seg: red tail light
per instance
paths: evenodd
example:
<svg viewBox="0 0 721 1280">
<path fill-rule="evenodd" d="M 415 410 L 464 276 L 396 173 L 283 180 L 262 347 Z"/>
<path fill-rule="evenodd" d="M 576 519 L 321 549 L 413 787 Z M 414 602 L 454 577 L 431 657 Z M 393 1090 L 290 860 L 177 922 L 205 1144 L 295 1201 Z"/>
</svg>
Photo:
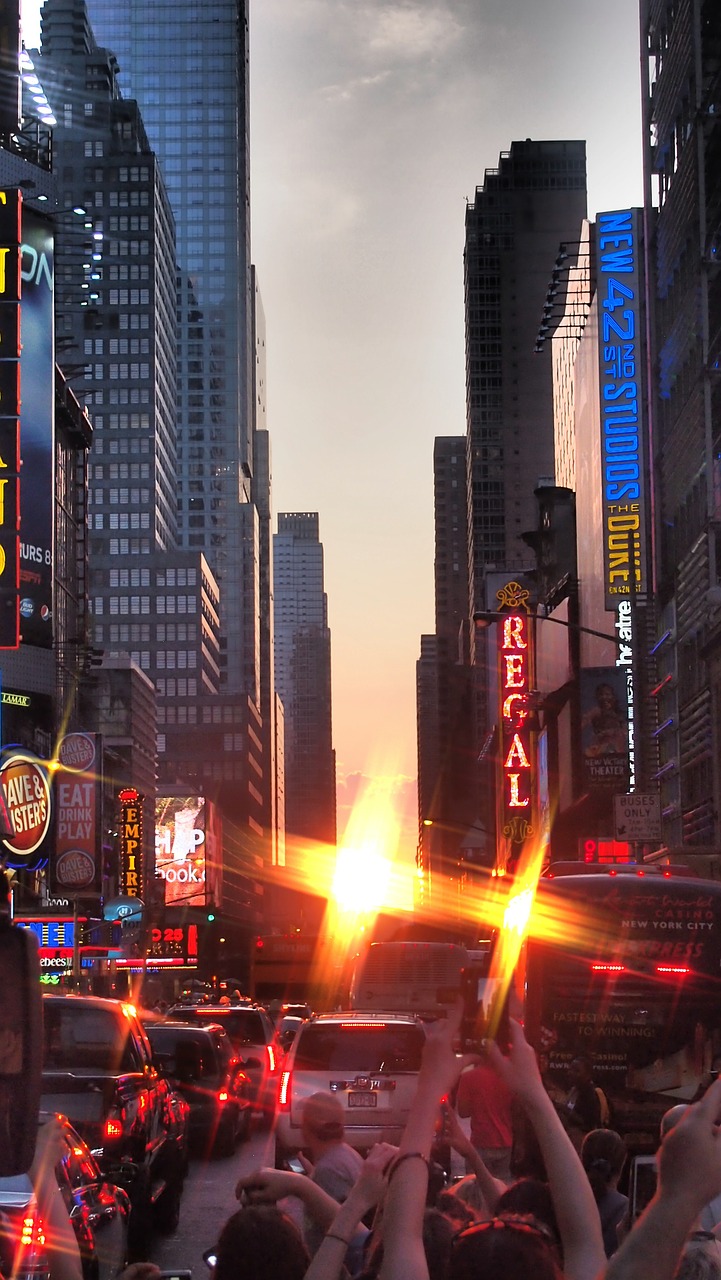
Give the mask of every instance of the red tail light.
<svg viewBox="0 0 721 1280">
<path fill-rule="evenodd" d="M 291 1076 L 291 1071 L 283 1071 L 281 1074 L 279 1092 L 279 1105 L 283 1107 L 288 1107 L 289 1103 Z"/>
<path fill-rule="evenodd" d="M 44 1224 L 35 1207 L 31 1206 L 24 1213 L 20 1222 L 20 1232 L 12 1274 L 24 1273 L 49 1274 L 49 1260 L 45 1249 L 46 1241 Z"/>
<path fill-rule="evenodd" d="M 605 972 L 620 973 L 625 972 L 625 965 L 606 963 L 595 963 L 590 966 L 593 972 Z"/>
<path fill-rule="evenodd" d="M 685 975 L 691 972 L 688 967 L 667 965 L 660 965 L 656 967 L 656 972 L 660 974 L 664 974 Z"/>
<path fill-rule="evenodd" d="M 227 1102 L 229 1097 L 227 1090 L 222 1090 L 218 1092 L 218 1101 L 222 1103 Z"/>
<path fill-rule="evenodd" d="M 111 1116 L 106 1119 L 103 1130 L 104 1142 L 116 1140 L 122 1137 L 123 1130 L 121 1121 L 116 1117 Z"/>
<path fill-rule="evenodd" d="M 273 1046 L 269 1044 L 266 1046 L 266 1050 L 268 1059 L 268 1065 L 270 1074 L 274 1074 L 277 1069 L 277 1065 L 275 1053 Z"/>
</svg>

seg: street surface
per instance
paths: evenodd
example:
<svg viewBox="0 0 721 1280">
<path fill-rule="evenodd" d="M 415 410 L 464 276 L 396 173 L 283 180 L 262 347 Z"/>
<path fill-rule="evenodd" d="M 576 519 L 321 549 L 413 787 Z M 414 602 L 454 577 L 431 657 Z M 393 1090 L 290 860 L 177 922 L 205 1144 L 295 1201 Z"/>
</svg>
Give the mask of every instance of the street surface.
<svg viewBox="0 0 721 1280">
<path fill-rule="evenodd" d="M 234 1195 L 235 1182 L 241 1175 L 263 1165 L 273 1165 L 275 1156 L 275 1139 L 269 1127 L 258 1129 L 254 1124 L 249 1140 L 240 1145 L 232 1157 L 212 1159 L 208 1161 L 192 1158 L 183 1193 L 179 1228 L 172 1236 L 155 1235 L 148 1258 L 163 1270 L 192 1269 L 193 1280 L 205 1280 L 209 1273 L 201 1255 L 215 1243 L 221 1228 L 232 1212 L 239 1207 Z"/>
</svg>

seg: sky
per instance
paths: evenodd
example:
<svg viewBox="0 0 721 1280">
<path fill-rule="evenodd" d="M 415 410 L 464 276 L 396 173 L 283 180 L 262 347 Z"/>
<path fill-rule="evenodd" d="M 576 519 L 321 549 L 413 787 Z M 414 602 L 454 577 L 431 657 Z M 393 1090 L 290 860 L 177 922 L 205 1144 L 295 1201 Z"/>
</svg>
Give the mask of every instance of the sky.
<svg viewBox="0 0 721 1280">
<path fill-rule="evenodd" d="M 319 512 L 332 649 L 334 743 L 337 754 L 339 832 L 370 779 L 391 796 L 401 815 L 402 841 L 414 853 L 417 836 L 415 670 L 421 635 L 434 631 L 433 564 L 433 444 L 435 436 L 465 434 L 463 246 L 465 204 L 514 139 L 586 138 L 588 149 L 588 212 L 642 203 L 638 11 L 632 0 L 418 0 L 250 0 L 252 250 L 266 316 L 268 425 L 273 445 L 274 510 Z M 36 2 L 26 0 L 27 44 L 36 45 Z"/>
</svg>

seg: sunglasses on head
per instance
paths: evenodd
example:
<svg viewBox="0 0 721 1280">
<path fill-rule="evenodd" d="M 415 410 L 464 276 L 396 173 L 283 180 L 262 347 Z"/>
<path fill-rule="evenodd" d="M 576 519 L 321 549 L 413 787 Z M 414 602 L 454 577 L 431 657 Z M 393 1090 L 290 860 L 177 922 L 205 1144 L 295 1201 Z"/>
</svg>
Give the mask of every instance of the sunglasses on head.
<svg viewBox="0 0 721 1280">
<path fill-rule="evenodd" d="M 507 1217 L 497 1217 L 487 1220 L 475 1222 L 459 1230 L 453 1238 L 453 1246 L 457 1245 L 461 1241 L 488 1230 L 509 1230 L 523 1233 L 542 1239 L 547 1243 L 555 1246 L 556 1242 L 552 1231 L 544 1224 L 538 1221 L 530 1221 L 525 1218 L 509 1216 Z"/>
</svg>

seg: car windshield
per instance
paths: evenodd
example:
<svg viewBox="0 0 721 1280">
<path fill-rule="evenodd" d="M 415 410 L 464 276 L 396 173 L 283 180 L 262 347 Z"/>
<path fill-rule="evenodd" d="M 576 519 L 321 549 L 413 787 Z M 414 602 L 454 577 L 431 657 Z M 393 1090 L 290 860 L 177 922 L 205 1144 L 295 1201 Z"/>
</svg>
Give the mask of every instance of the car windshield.
<svg viewBox="0 0 721 1280">
<path fill-rule="evenodd" d="M 161 1063 L 167 1063 L 171 1073 L 180 1080 L 190 1080 L 217 1076 L 219 1072 L 219 1057 L 217 1047 L 211 1034 L 195 1033 L 165 1025 L 148 1027 L 148 1032 L 154 1054 Z"/>
<path fill-rule="evenodd" d="M 45 1070 L 70 1070 L 74 1073 L 99 1071 L 113 1073 L 121 1071 L 138 1071 L 140 1067 L 125 1020 L 109 1010 L 83 1006 L 73 1001 L 64 1004 L 45 1001 L 43 1008 L 43 1039 L 44 1049 L 43 1066 Z"/>
<path fill-rule="evenodd" d="M 316 1023 L 302 1028 L 296 1041 L 297 1046 L 294 1064 L 295 1070 L 352 1071 L 363 1073 L 388 1072 L 419 1072 L 425 1034 L 419 1026 L 403 1025 L 355 1026 L 351 1024 L 323 1026 Z"/>
</svg>

